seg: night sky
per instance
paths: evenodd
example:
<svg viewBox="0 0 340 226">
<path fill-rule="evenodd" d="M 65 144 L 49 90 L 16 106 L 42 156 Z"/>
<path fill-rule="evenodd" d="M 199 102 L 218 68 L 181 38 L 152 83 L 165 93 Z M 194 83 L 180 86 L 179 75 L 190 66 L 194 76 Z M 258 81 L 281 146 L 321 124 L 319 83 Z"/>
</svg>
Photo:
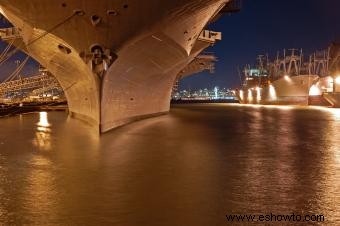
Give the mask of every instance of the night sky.
<svg viewBox="0 0 340 226">
<path fill-rule="evenodd" d="M 246 64 L 255 64 L 257 55 L 268 53 L 272 58 L 276 56 L 277 51 L 294 48 L 302 48 L 305 54 L 310 54 L 317 50 L 326 49 L 330 43 L 336 39 L 340 41 L 340 0 L 243 0 L 243 4 L 242 9 L 239 13 L 225 16 L 211 26 L 209 29 L 223 32 L 223 40 L 211 48 L 207 50 L 215 53 L 219 60 L 216 65 L 216 70 L 215 74 L 203 73 L 183 79 L 180 84 L 181 89 L 188 89 L 211 88 L 215 86 L 235 88 L 240 85 L 240 81 L 237 70 L 238 65 L 241 67 Z"/>
<path fill-rule="evenodd" d="M 303 49 L 305 54 L 310 54 L 317 50 L 321 50 L 327 48 L 330 43 L 335 40 L 340 40 L 340 0 L 243 0 L 241 12 L 235 14 L 223 16 L 220 20 L 210 26 L 209 30 L 221 31 L 223 34 L 223 40 L 206 51 L 215 53 L 219 60 L 216 65 L 216 74 L 203 73 L 183 79 L 180 84 L 182 89 L 188 89 L 211 88 L 215 86 L 235 88 L 240 85 L 240 80 L 237 71 L 238 66 L 241 67 L 246 64 L 254 64 L 257 55 L 268 53 L 271 58 L 275 56 L 277 51 L 293 48 Z M 15 67 L 14 61 L 17 59 L 24 60 L 24 54 L 18 54 L 10 58 L 12 59 L 0 67 L 0 81 L 4 79 Z M 37 72 L 37 64 L 32 59 L 22 73 L 27 75 Z M 6 46 L 1 42 L 0 49 L 2 49 Z M 1 27 L 6 27 L 7 25 L 1 22 Z"/>
</svg>

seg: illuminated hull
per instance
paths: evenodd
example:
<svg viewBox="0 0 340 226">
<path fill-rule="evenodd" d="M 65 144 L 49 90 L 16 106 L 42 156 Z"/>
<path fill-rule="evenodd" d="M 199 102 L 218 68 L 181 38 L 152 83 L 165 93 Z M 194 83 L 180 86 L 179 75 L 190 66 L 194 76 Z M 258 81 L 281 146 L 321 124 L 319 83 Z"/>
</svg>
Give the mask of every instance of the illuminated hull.
<svg viewBox="0 0 340 226">
<path fill-rule="evenodd" d="M 281 78 L 271 83 L 272 84 L 265 87 L 256 88 L 254 87 L 245 87 L 241 90 L 236 93 L 241 104 L 261 104 L 284 105 L 308 105 L 309 101 L 309 94 L 311 87 L 315 84 L 319 77 L 316 75 L 300 75 L 287 78 Z"/>
<path fill-rule="evenodd" d="M 71 116 L 83 119 L 92 124 L 101 132 L 105 132 L 109 130 L 136 120 L 169 112 L 172 87 L 180 71 L 188 65 L 199 53 L 212 44 L 211 37 L 200 39 L 204 27 L 214 19 L 230 0 L 174 0 L 168 1 L 150 0 L 108 1 L 100 0 L 96 1 L 88 0 L 57 1 L 35 0 L 25 1 L 21 0 L 0 0 L 0 12 L 16 27 L 23 42 L 21 47 L 54 75 L 62 87 L 68 102 L 69 112 Z"/>
</svg>

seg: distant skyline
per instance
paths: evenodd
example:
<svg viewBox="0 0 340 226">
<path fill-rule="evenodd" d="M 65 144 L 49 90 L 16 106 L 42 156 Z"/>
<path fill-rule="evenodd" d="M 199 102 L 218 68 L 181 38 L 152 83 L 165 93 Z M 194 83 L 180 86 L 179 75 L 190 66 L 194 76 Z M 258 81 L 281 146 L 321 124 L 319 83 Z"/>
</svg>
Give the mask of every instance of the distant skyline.
<svg viewBox="0 0 340 226">
<path fill-rule="evenodd" d="M 271 58 L 275 56 L 277 51 L 281 51 L 285 48 L 302 48 L 306 54 L 310 54 L 317 50 L 326 49 L 330 43 L 336 39 L 340 40 L 340 0 L 286 0 L 282 1 L 274 0 L 243 0 L 242 8 L 240 12 L 235 14 L 222 16 L 217 22 L 210 25 L 208 29 L 216 31 L 221 31 L 223 34 L 223 40 L 219 42 L 214 46 L 206 50 L 208 52 L 214 52 L 218 58 L 215 75 L 205 72 L 183 79 L 180 84 L 180 89 L 196 89 L 217 87 L 235 88 L 239 86 L 240 80 L 238 75 L 237 68 L 247 64 L 254 64 L 256 59 L 257 55 L 268 53 Z M 0 67 L 0 82 L 16 68 L 15 59 L 23 60 L 26 56 L 22 52 L 14 56 Z M 27 75 L 36 73 L 38 65 L 32 58 L 25 68 L 22 74 Z M 4 49 L 6 44 L 1 41 L 0 49 Z M 3 27 L 9 26 L 3 22 L 0 22 L 0 26 Z"/>
<path fill-rule="evenodd" d="M 331 42 L 340 39 L 340 0 L 287 0 L 283 1 L 275 0 L 243 0 L 242 8 L 240 12 L 232 15 L 225 15 L 209 27 L 209 29 L 223 32 L 223 40 L 217 43 L 214 47 L 207 49 L 207 52 L 214 52 L 219 60 L 216 64 L 216 71 L 214 75 L 207 72 L 202 73 L 183 79 L 180 84 L 180 89 L 188 89 L 211 88 L 215 86 L 231 88 L 236 88 L 240 83 L 237 67 L 241 67 L 247 64 L 254 64 L 258 55 L 268 53 L 271 58 L 276 56 L 277 51 L 281 51 L 285 48 L 288 49 L 292 48 L 303 49 L 304 53 L 310 54 L 317 50 L 322 50 L 327 48 Z"/>
</svg>

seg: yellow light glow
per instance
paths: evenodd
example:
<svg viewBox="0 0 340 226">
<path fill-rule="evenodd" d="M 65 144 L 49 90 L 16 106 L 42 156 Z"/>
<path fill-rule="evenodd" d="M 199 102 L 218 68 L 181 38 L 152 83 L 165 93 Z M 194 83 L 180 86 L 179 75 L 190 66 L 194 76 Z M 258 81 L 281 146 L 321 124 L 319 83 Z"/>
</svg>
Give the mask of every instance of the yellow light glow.
<svg viewBox="0 0 340 226">
<path fill-rule="evenodd" d="M 276 91 L 273 85 L 270 85 L 269 88 L 269 93 L 270 97 L 272 100 L 276 100 L 277 98 Z"/>
<path fill-rule="evenodd" d="M 50 126 L 49 122 L 48 121 L 47 112 L 40 112 L 39 114 L 40 118 L 39 116 L 39 121 L 38 126 L 42 127 L 46 127 L 45 128 Z"/>
<path fill-rule="evenodd" d="M 290 110 L 298 107 L 296 106 L 291 106 L 275 105 L 270 105 L 254 104 L 244 104 L 241 106 L 256 108 L 260 108 L 275 109 L 286 110 Z"/>
<path fill-rule="evenodd" d="M 312 85 L 309 91 L 309 96 L 318 96 L 322 94 L 322 92 L 316 85 Z"/>
<path fill-rule="evenodd" d="M 332 108 L 334 109 L 330 109 L 331 114 L 332 113 L 336 120 L 340 120 L 340 109 L 338 109 Z"/>
<path fill-rule="evenodd" d="M 261 88 L 260 87 L 256 87 L 257 95 L 256 100 L 257 98 L 257 102 L 261 101 Z"/>
<path fill-rule="evenodd" d="M 335 80 L 336 84 L 340 85 L 340 75 L 338 76 L 337 76 Z"/>
<path fill-rule="evenodd" d="M 289 75 L 286 75 L 282 78 L 285 78 L 283 79 L 290 83 L 291 81 L 292 83 L 292 80 Z"/>
<path fill-rule="evenodd" d="M 50 127 L 50 123 L 48 121 L 48 116 L 47 112 L 40 112 L 39 115 L 39 121 L 37 124 L 37 130 L 35 139 L 33 140 L 33 144 L 40 150 L 50 150 L 51 148 L 51 133 L 50 135 L 51 129 L 48 127 Z"/>
<path fill-rule="evenodd" d="M 243 90 L 240 90 L 239 93 L 240 100 L 243 100 L 244 97 Z"/>
<path fill-rule="evenodd" d="M 251 102 L 253 101 L 253 97 L 251 89 L 248 89 L 248 101 Z"/>
<path fill-rule="evenodd" d="M 340 121 L 340 109 L 338 108 L 331 108 L 325 107 L 313 106 L 309 106 L 309 108 L 317 109 L 320 110 L 331 113 L 333 116 L 335 120 Z"/>
</svg>

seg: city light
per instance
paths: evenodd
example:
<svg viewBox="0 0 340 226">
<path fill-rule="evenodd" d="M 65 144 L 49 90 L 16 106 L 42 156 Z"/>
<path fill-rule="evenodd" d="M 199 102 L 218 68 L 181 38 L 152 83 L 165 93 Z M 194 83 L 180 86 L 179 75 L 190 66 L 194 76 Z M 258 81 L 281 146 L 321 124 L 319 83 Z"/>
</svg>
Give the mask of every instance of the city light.
<svg viewBox="0 0 340 226">
<path fill-rule="evenodd" d="M 236 98 L 236 91 L 228 88 L 221 88 L 215 87 L 211 89 L 206 88 L 195 90 L 183 90 L 177 91 L 172 93 L 172 100 L 176 101 L 177 100 L 235 100 Z"/>
<path fill-rule="evenodd" d="M 218 87 L 215 87 L 214 89 L 215 99 L 218 99 Z"/>
</svg>

